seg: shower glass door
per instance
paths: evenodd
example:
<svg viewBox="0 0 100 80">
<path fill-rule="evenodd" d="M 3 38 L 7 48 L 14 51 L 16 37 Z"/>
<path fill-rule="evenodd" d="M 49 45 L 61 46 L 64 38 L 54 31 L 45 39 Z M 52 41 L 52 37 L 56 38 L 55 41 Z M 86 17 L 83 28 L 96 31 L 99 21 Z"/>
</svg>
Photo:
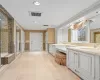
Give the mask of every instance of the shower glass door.
<svg viewBox="0 0 100 80">
<path fill-rule="evenodd" d="M 6 16 L 1 12 L 0 13 L 0 66 L 3 65 L 2 60 L 1 62 L 2 58 L 4 58 L 7 54 L 8 56 L 8 20 Z"/>
</svg>

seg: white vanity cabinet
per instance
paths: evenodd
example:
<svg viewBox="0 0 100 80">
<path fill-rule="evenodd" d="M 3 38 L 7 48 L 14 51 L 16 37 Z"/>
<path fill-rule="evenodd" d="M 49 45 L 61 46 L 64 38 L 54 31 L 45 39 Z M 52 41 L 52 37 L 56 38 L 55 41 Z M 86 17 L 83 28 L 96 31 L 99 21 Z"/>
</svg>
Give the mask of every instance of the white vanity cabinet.
<svg viewBox="0 0 100 80">
<path fill-rule="evenodd" d="M 95 56 L 95 80 L 100 80 L 100 56 Z"/>
<path fill-rule="evenodd" d="M 90 54 L 88 54 L 78 51 L 76 51 L 68 49 L 67 63 L 68 67 L 69 68 L 78 75 L 84 80 L 94 80 L 94 64 L 95 66 L 94 61 L 95 56 Z"/>
<path fill-rule="evenodd" d="M 68 50 L 67 59 L 67 65 L 72 71 L 77 72 L 77 69 L 76 71 L 78 64 L 77 65 L 78 62 L 78 58 L 77 54 L 79 54 L 77 52 L 72 50 Z"/>
<path fill-rule="evenodd" d="M 78 68 L 77 68 L 79 73 L 82 77 L 87 79 L 88 80 L 94 80 L 94 57 L 96 56 L 88 54 L 81 52 L 79 52 L 78 57 Z"/>
<path fill-rule="evenodd" d="M 49 53 L 51 53 L 54 57 L 56 53 L 56 50 L 55 45 L 51 44 L 49 44 Z"/>
</svg>

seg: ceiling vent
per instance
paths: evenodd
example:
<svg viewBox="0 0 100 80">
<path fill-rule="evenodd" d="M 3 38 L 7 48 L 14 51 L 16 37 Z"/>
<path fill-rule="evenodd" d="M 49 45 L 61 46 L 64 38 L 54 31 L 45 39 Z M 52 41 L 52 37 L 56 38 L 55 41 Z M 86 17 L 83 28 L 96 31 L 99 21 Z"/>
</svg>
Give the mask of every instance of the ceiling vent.
<svg viewBox="0 0 100 80">
<path fill-rule="evenodd" d="M 48 25 L 42 25 L 45 26 L 50 26 Z"/>
<path fill-rule="evenodd" d="M 32 16 L 41 17 L 41 12 L 29 12 L 29 15 Z"/>
</svg>

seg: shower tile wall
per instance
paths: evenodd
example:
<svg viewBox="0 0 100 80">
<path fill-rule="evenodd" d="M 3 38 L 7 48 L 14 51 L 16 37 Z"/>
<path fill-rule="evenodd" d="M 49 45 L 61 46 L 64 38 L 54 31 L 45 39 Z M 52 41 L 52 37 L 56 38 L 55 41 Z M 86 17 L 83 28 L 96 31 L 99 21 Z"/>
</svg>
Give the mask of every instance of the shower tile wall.
<svg viewBox="0 0 100 80">
<path fill-rule="evenodd" d="M 4 53 L 8 53 L 8 24 L 7 17 L 1 13 L 0 12 L 1 24 L 1 34 L 0 32 L 1 36 L 1 41 L 0 39 L 1 43 L 1 53 L 3 54 Z"/>
<path fill-rule="evenodd" d="M 15 48 L 14 43 L 14 19 L 9 19 L 8 22 L 8 34 L 9 32 L 8 37 L 8 53 L 10 53 L 10 54 L 14 53 L 14 46 Z"/>
</svg>

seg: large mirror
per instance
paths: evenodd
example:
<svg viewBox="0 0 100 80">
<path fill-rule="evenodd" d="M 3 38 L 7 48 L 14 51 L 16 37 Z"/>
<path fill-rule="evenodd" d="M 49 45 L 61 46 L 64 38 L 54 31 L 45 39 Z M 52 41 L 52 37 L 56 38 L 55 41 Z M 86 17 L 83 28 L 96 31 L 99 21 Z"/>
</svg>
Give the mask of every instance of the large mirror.
<svg viewBox="0 0 100 80">
<path fill-rule="evenodd" d="M 82 17 L 84 18 L 81 22 L 81 18 L 80 20 L 75 20 L 77 21 L 73 23 L 75 24 L 70 26 L 71 30 L 71 36 L 70 34 L 71 38 L 71 42 L 75 42 L 82 43 L 84 42 L 89 43 L 100 43 L 100 10 L 98 10 L 100 9 L 96 10 Z M 78 23 L 76 22 L 79 21 Z M 69 32 L 68 33 L 69 35 Z"/>
<path fill-rule="evenodd" d="M 100 43 L 100 14 L 98 12 L 96 16 L 95 14 L 95 16 L 91 18 L 90 30 L 91 32 L 90 39 L 92 43 Z"/>
<path fill-rule="evenodd" d="M 87 43 L 90 41 L 89 38 L 89 33 L 90 33 L 89 29 L 89 25 L 90 21 L 84 20 L 82 21 L 76 22 L 72 25 L 69 26 L 68 33 L 68 42 L 80 43 L 84 43 L 82 42 Z"/>
<path fill-rule="evenodd" d="M 85 27 L 82 27 L 77 30 L 78 36 L 78 41 L 88 41 L 87 35 L 88 29 L 88 25 L 82 25 Z M 85 22 L 85 24 L 86 24 L 86 23 Z"/>
<path fill-rule="evenodd" d="M 62 27 L 57 30 L 57 43 L 64 43 L 68 42 L 75 43 L 100 43 L 100 8 L 98 9 L 97 9 L 89 13 L 74 21 L 70 23 L 65 26 Z"/>
</svg>

